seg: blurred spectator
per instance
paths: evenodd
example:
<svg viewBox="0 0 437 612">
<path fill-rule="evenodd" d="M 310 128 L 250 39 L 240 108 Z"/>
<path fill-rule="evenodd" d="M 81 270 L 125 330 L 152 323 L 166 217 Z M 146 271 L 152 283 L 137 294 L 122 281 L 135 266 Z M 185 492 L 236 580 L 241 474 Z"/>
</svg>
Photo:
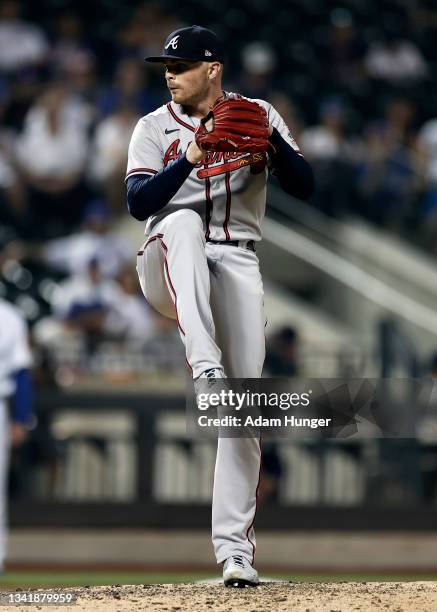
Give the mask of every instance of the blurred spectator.
<svg viewBox="0 0 437 612">
<path fill-rule="evenodd" d="M 53 45 L 50 57 L 55 78 L 62 82 L 67 92 L 70 106 L 74 106 L 76 113 L 87 128 L 95 121 L 97 113 L 96 104 L 96 98 L 100 85 L 97 80 L 96 69 L 96 57 L 92 46 L 86 41 L 83 33 L 82 22 L 76 14 L 67 11 L 58 18 Z"/>
<path fill-rule="evenodd" d="M 94 38 L 85 34 L 84 22 L 77 12 L 67 8 L 54 17 L 51 34 L 51 45 L 49 57 L 49 70 L 45 76 L 45 80 L 51 79 L 51 83 L 57 82 L 62 84 L 68 98 L 70 106 L 75 106 L 76 113 L 81 115 L 81 119 L 88 128 L 96 116 L 95 101 L 96 92 L 100 86 L 96 74 L 96 56 L 94 48 L 98 39 L 94 34 Z"/>
<path fill-rule="evenodd" d="M 81 20 L 77 14 L 71 10 L 67 10 L 59 15 L 56 20 L 50 59 L 55 70 L 59 73 L 69 70 L 70 66 L 77 61 L 77 57 L 81 54 L 86 54 L 91 52 L 90 45 L 86 42 L 84 34 Z"/>
<path fill-rule="evenodd" d="M 83 99 L 95 104 L 94 98 L 97 85 L 95 72 L 96 62 L 94 55 L 90 51 L 84 50 L 77 50 L 71 58 L 71 60 L 61 74 L 62 79 L 70 92 Z"/>
<path fill-rule="evenodd" d="M 98 187 L 104 194 L 113 214 L 124 214 L 126 207 L 126 190 L 124 182 L 127 163 L 127 152 L 132 132 L 139 118 L 137 109 L 128 103 L 120 102 L 119 107 L 109 116 L 98 124 L 94 136 L 91 149 L 90 178 L 94 180 Z"/>
<path fill-rule="evenodd" d="M 343 102 L 340 98 L 335 97 L 326 99 L 322 104 L 320 110 L 320 124 L 306 128 L 302 133 L 300 143 L 306 156 L 313 166 L 317 188 L 312 201 L 320 210 L 328 214 L 340 214 L 348 209 L 353 199 L 352 195 L 354 184 L 354 163 L 357 152 L 357 148 L 346 136 L 345 124 L 347 116 L 347 110 Z"/>
<path fill-rule="evenodd" d="M 426 154 L 426 178 L 429 182 L 430 191 L 437 190 L 437 118 L 428 120 L 421 128 L 418 133 L 418 140 L 421 146 L 423 146 Z M 437 205 L 437 200 L 435 204 Z"/>
<path fill-rule="evenodd" d="M 324 60 L 326 68 L 332 80 L 342 86 L 348 87 L 354 90 L 362 85 L 362 81 L 366 78 L 363 62 L 366 47 L 356 28 L 352 15 L 348 10 L 341 8 L 336 8 L 331 13 L 331 27 L 329 33 L 328 43 Z"/>
<path fill-rule="evenodd" d="M 154 110 L 157 103 L 153 96 L 148 92 L 146 79 L 147 71 L 144 62 L 134 58 L 124 58 L 117 63 L 116 67 L 114 81 L 113 85 L 103 93 L 99 101 L 99 109 L 102 115 L 105 116 L 114 113 L 122 107 L 129 107 L 133 109 L 137 115 L 142 116 Z"/>
<path fill-rule="evenodd" d="M 320 110 L 320 124 L 306 128 L 303 132 L 301 137 L 302 145 L 308 157 L 313 161 L 322 161 L 335 159 L 341 155 L 345 144 L 344 125 L 345 113 L 346 109 L 342 101 L 337 98 L 330 98 L 322 103 Z"/>
<path fill-rule="evenodd" d="M 270 102 L 279 113 L 284 120 L 285 123 L 289 129 L 293 137 L 301 147 L 301 139 L 300 137 L 303 129 L 301 117 L 296 107 L 287 95 L 279 91 L 275 91 L 271 95 L 269 99 Z"/>
<path fill-rule="evenodd" d="M 267 341 L 265 365 L 266 373 L 271 377 L 292 377 L 298 375 L 298 335 L 295 329 L 288 326 L 284 326 L 274 333 Z"/>
<path fill-rule="evenodd" d="M 296 329 L 289 326 L 284 326 L 279 329 L 268 338 L 266 345 L 266 355 L 264 367 L 264 376 L 271 377 L 293 377 L 298 375 L 299 369 L 298 359 L 299 339 Z M 279 488 L 283 471 L 282 463 L 277 443 L 273 442 L 263 444 L 261 476 L 259 486 L 259 502 L 278 501 Z"/>
<path fill-rule="evenodd" d="M 137 343 L 143 343 L 154 337 L 157 332 L 157 324 L 155 312 L 144 299 L 141 290 L 135 270 L 132 266 L 125 266 L 118 276 L 117 280 L 120 290 L 116 299 L 112 302 L 106 325 L 106 329 L 110 332 L 112 336 L 124 340 Z"/>
<path fill-rule="evenodd" d="M 417 167 L 418 162 L 415 148 L 413 124 L 415 112 L 414 106 L 406 99 L 401 98 L 393 101 L 387 106 L 385 121 L 370 123 L 365 133 L 365 144 L 363 158 L 358 167 L 358 191 L 362 201 L 362 212 L 372 221 L 400 230 L 413 212 L 413 206 L 421 185 L 421 175 Z"/>
<path fill-rule="evenodd" d="M 25 208 L 25 195 L 23 187 L 15 168 L 14 157 L 14 138 L 12 132 L 3 127 L 2 124 L 5 109 L 0 90 L 0 223 L 20 231 L 20 227 L 24 220 Z"/>
<path fill-rule="evenodd" d="M 54 317 L 43 318 L 34 329 L 35 341 L 45 349 L 52 349 L 64 345 L 74 346 L 89 355 L 95 352 L 100 344 L 109 334 L 105 324 L 112 304 L 118 297 L 119 291 L 116 281 L 103 279 L 97 260 L 92 259 L 88 263 L 86 269 L 62 282 L 58 287 L 53 302 Z"/>
<path fill-rule="evenodd" d="M 273 85 L 273 75 L 276 64 L 276 57 L 272 48 L 266 43 L 256 41 L 251 43 L 244 47 L 241 54 L 242 68 L 242 73 L 240 78 L 239 89 L 243 95 L 252 98 L 268 99 Z"/>
<path fill-rule="evenodd" d="M 262 453 L 262 465 L 258 490 L 258 505 L 267 502 L 277 502 L 279 497 L 281 479 L 284 471 L 277 443 L 271 442 L 264 442 Z"/>
<path fill-rule="evenodd" d="M 431 119 L 424 124 L 419 131 L 418 136 L 418 149 L 423 167 L 424 179 L 425 183 L 424 188 L 423 200 L 421 208 L 421 224 L 422 238 L 424 245 L 437 254 L 437 119 Z"/>
<path fill-rule="evenodd" d="M 23 190 L 13 166 L 11 158 L 8 154 L 7 147 L 2 140 L 0 134 L 0 222 L 18 229 L 20 225 L 20 216 L 24 213 L 25 205 Z"/>
<path fill-rule="evenodd" d="M 418 47 L 412 42 L 404 38 L 395 28 L 391 29 L 387 28 L 383 39 L 375 42 L 371 45 L 365 58 L 365 67 L 370 77 L 382 80 L 394 85 L 403 85 L 422 80 L 427 76 L 428 72 L 426 61 Z"/>
<path fill-rule="evenodd" d="M 125 240 L 111 229 L 111 215 L 104 201 L 94 200 L 89 202 L 84 212 L 81 231 L 70 235 L 49 241 L 42 248 L 42 257 L 46 263 L 71 275 L 77 274 L 85 271 L 91 259 L 97 262 L 101 273 L 104 278 L 115 278 L 126 263 L 132 259 L 132 250 Z"/>
<path fill-rule="evenodd" d="M 71 231 L 81 219 L 86 191 L 83 174 L 88 152 L 88 137 L 82 119 L 69 99 L 63 86 L 55 83 L 51 85 L 30 110 L 26 118 L 24 128 L 17 141 L 16 154 L 21 173 L 29 188 L 29 203 L 28 207 L 29 227 L 32 236 L 36 230 L 40 236 L 52 237 Z"/>
<path fill-rule="evenodd" d="M 421 2 L 416 5 L 414 10 L 411 15 L 411 21 L 410 26 L 415 36 L 416 40 L 420 41 L 421 48 L 428 61 L 433 61 L 435 58 L 434 54 L 435 50 L 435 38 L 437 30 L 437 6 L 434 0 L 421 0 Z"/>
<path fill-rule="evenodd" d="M 146 56 L 160 54 L 162 49 L 162 40 L 165 40 L 169 32 L 173 31 L 187 24 L 180 21 L 172 14 L 167 14 L 162 8 L 159 3 L 153 2 L 143 2 L 134 9 L 128 21 L 120 31 L 118 39 L 119 47 L 118 58 L 129 57 L 137 58 L 141 60 Z"/>
<path fill-rule="evenodd" d="M 96 259 L 91 259 L 86 268 L 61 283 L 58 287 L 54 301 L 55 320 L 47 320 L 36 329 L 37 340 L 43 344 L 57 343 L 64 335 L 79 336 L 94 348 L 100 342 L 107 339 L 143 343 L 155 336 L 158 328 L 157 317 L 142 296 L 136 273 L 132 266 L 126 266 L 120 271 L 116 280 L 104 278 Z"/>
<path fill-rule="evenodd" d="M 54 310 L 57 317 L 71 323 L 73 327 L 77 326 L 81 328 L 101 331 L 104 316 L 117 292 L 115 281 L 103 279 L 97 259 L 90 259 L 85 268 L 60 284 L 54 306 Z"/>
<path fill-rule="evenodd" d="M 46 60 L 49 50 L 49 46 L 45 34 L 39 26 L 21 20 L 21 3 L 17 0 L 3 0 L 0 4 L 0 71 L 7 73 L 11 73 L 40 64 Z"/>
<path fill-rule="evenodd" d="M 123 214 L 125 210 L 125 192 L 124 179 L 127 160 L 127 151 L 132 132 L 139 117 L 144 115 L 156 108 L 156 101 L 146 87 L 146 73 L 143 63 L 133 57 L 120 60 L 116 68 L 114 85 L 105 91 L 100 98 L 99 109 L 104 118 L 97 126 L 94 137 L 91 156 L 90 175 L 104 193 L 113 213 L 118 214 Z"/>
<path fill-rule="evenodd" d="M 368 126 L 365 133 L 365 151 L 362 162 L 358 168 L 358 188 L 362 203 L 361 212 L 370 220 L 381 225 L 398 225 L 405 214 L 410 202 L 412 175 L 408 151 L 401 145 L 395 146 L 389 137 L 386 127 L 381 123 L 375 122 Z"/>
<path fill-rule="evenodd" d="M 416 138 L 416 127 L 415 123 L 417 110 L 414 102 L 406 96 L 401 96 L 393 99 L 386 104 L 385 113 L 385 121 L 388 132 L 393 141 L 399 142 L 408 146 L 413 146 Z"/>
<path fill-rule="evenodd" d="M 79 375 L 88 375 L 91 370 L 104 374 L 126 371 L 138 377 L 156 369 L 179 368 L 181 363 L 176 361 L 180 354 L 177 329 L 172 321 L 168 321 L 153 311 L 142 296 L 137 276 L 132 266 L 125 266 L 120 272 L 116 281 L 103 278 L 97 260 L 89 260 L 86 270 L 76 274 L 59 284 L 53 297 L 53 315 L 42 319 L 32 328 L 39 355 L 43 356 L 48 367 L 52 368 L 56 382 L 63 384 L 63 369 L 73 371 Z"/>
<path fill-rule="evenodd" d="M 17 260 L 23 257 L 25 251 L 23 243 L 18 238 L 17 234 L 12 229 L 0 224 L 0 268 L 2 268 L 5 263 L 11 260 Z"/>
</svg>

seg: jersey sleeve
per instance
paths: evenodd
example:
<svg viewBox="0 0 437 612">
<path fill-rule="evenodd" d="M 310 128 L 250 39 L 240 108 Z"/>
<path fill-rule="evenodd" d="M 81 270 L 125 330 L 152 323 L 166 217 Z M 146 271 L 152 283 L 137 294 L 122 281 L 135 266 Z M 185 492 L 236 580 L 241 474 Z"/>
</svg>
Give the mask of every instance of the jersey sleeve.
<svg viewBox="0 0 437 612">
<path fill-rule="evenodd" d="M 163 152 L 160 145 L 158 131 L 151 117 L 146 116 L 139 120 L 133 132 L 129 146 L 126 179 L 136 174 L 155 174 L 161 170 L 163 166 Z"/>
<path fill-rule="evenodd" d="M 298 154 L 303 155 L 298 145 L 292 135 L 290 130 L 281 116 L 276 110 L 273 106 L 269 105 L 268 111 L 268 115 L 269 123 L 275 128 L 276 128 L 282 137 L 293 149 Z"/>
</svg>

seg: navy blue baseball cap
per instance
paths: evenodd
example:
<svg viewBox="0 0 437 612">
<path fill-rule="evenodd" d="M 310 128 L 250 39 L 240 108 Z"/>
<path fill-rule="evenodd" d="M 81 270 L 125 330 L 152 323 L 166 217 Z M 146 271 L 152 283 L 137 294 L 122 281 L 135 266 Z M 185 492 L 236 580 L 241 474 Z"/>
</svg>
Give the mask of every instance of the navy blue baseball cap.
<svg viewBox="0 0 437 612">
<path fill-rule="evenodd" d="M 159 56 L 146 57 L 144 61 L 153 62 L 164 62 L 168 59 L 175 59 L 212 62 L 217 61 L 224 64 L 224 45 L 213 31 L 196 25 L 191 26 L 179 29 L 169 34 L 165 42 L 162 54 Z"/>
</svg>

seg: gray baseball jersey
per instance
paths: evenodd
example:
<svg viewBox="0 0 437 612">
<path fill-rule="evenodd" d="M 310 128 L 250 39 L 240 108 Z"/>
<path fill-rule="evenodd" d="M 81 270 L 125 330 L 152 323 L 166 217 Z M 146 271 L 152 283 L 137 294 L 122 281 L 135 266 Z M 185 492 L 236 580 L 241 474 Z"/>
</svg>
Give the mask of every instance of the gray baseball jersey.
<svg viewBox="0 0 437 612">
<path fill-rule="evenodd" d="M 266 181 L 269 165 L 266 155 L 262 153 L 243 154 L 235 153 L 209 152 L 204 160 L 197 165 L 169 203 L 147 221 L 146 234 L 165 216 L 179 209 L 191 209 L 199 213 L 204 222 L 205 238 L 215 240 L 261 240 L 260 225 L 265 213 L 266 193 Z M 194 137 L 194 132 L 201 119 L 188 116 L 181 105 L 169 102 L 139 120 L 134 130 L 129 147 L 127 177 L 140 174 L 154 174 L 182 155 Z M 254 100 L 266 109 L 269 122 L 299 154 L 299 149 L 284 121 L 272 105 L 263 100 Z M 238 94 L 225 92 L 226 97 L 238 97 Z"/>
</svg>

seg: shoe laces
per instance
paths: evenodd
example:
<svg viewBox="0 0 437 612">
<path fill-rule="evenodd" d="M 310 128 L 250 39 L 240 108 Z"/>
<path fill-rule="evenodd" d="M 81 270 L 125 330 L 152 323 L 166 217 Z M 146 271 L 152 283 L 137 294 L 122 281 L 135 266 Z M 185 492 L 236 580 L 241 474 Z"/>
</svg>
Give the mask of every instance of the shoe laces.
<svg viewBox="0 0 437 612">
<path fill-rule="evenodd" d="M 207 383 L 208 389 L 213 389 L 215 384 L 219 377 L 217 376 L 217 372 L 216 368 L 211 368 L 204 373 Z"/>
<path fill-rule="evenodd" d="M 212 380 L 217 378 L 216 373 L 216 368 L 211 368 L 205 372 L 205 376 L 208 380 Z"/>
<path fill-rule="evenodd" d="M 235 555 L 232 557 L 235 564 L 238 565 L 243 568 L 245 567 L 245 560 L 242 556 L 238 555 Z"/>
</svg>

